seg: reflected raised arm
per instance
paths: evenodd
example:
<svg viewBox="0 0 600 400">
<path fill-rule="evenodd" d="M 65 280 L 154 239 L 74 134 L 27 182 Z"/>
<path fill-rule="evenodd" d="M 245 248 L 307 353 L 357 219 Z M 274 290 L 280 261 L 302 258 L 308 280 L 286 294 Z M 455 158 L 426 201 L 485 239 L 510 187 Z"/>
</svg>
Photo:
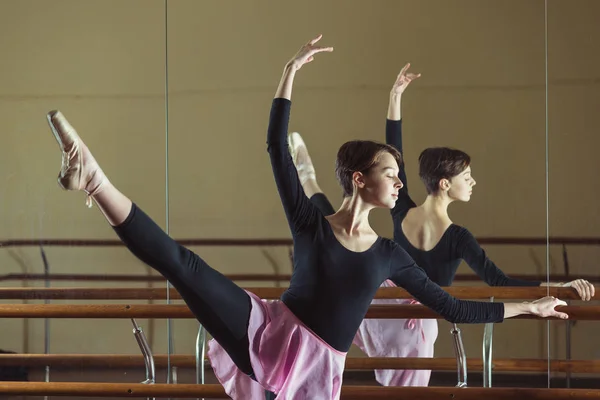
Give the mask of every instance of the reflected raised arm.
<svg viewBox="0 0 600 400">
<path fill-rule="evenodd" d="M 387 116 L 388 120 L 397 121 L 401 120 L 401 101 L 402 95 L 411 82 L 421 76 L 421 74 L 407 73 L 411 63 L 407 63 L 400 72 L 391 90 Z"/>
</svg>

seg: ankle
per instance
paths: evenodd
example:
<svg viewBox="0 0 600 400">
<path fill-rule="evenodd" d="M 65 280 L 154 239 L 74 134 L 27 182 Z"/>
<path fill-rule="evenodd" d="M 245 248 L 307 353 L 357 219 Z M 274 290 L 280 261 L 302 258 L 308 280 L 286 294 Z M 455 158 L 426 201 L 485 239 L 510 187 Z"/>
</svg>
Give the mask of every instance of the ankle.
<svg viewBox="0 0 600 400">
<path fill-rule="evenodd" d="M 99 167 L 93 171 L 84 189 L 88 196 L 93 196 L 97 194 L 102 190 L 103 190 L 106 185 L 109 184 L 108 180 L 101 169 Z"/>
</svg>

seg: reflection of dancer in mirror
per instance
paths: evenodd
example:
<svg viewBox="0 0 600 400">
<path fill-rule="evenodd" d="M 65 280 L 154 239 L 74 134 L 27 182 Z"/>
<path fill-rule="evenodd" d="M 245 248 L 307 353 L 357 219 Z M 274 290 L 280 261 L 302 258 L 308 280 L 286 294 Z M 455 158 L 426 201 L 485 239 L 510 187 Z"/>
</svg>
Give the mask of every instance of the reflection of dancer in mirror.
<svg viewBox="0 0 600 400">
<path fill-rule="evenodd" d="M 212 268 L 196 254 L 178 244 L 165 233 L 136 205 L 111 184 L 75 131 L 60 112 L 50 112 L 48 118 L 63 153 L 63 164 L 58 182 L 66 189 L 85 191 L 97 204 L 120 238 L 134 255 L 160 273 L 173 284 L 199 321 L 215 339 L 210 344 L 209 354 L 216 376 L 233 399 L 248 399 L 244 389 L 252 379 L 281 399 L 339 399 L 346 354 L 378 287 L 390 277 L 422 303 L 451 321 L 463 323 L 497 322 L 521 314 L 567 318 L 566 314 L 556 311 L 555 307 L 566 303 L 549 297 L 529 303 L 495 303 L 464 301 L 453 298 L 430 280 L 401 247 L 390 240 L 378 236 L 369 225 L 368 216 L 372 208 L 394 208 L 402 184 L 398 178 L 400 154 L 393 147 L 369 141 L 355 141 L 344 144 L 339 150 L 336 170 L 345 194 L 343 205 L 334 215 L 325 217 L 305 196 L 288 149 L 287 133 L 291 102 L 292 84 L 296 73 L 318 53 L 332 51 L 330 47 L 317 47 L 319 37 L 305 44 L 286 65 L 272 105 L 267 138 L 267 144 L 276 183 L 294 241 L 294 275 L 280 301 L 264 301 L 249 293 Z"/>
<path fill-rule="evenodd" d="M 434 283 L 443 286 L 450 286 L 459 265 L 463 259 L 489 286 L 546 286 L 546 283 L 509 278 L 488 258 L 471 233 L 465 228 L 452 223 L 448 214 L 448 206 L 455 201 L 469 202 L 475 181 L 471 175 L 470 158 L 465 152 L 448 148 L 428 148 L 421 153 L 419 174 L 426 187 L 428 196 L 422 205 L 417 206 L 408 194 L 404 164 L 401 162 L 398 176 L 404 185 L 399 191 L 398 199 L 391 211 L 394 228 L 394 241 L 402 246 Z M 369 357 L 433 357 L 434 345 L 438 332 L 437 320 L 365 319 L 360 327 L 354 341 Z M 295 132 L 289 136 L 290 150 L 306 195 L 327 216 L 335 214 L 333 207 L 317 183 L 315 170 L 305 144 L 299 134 Z M 391 90 L 386 127 L 386 142 L 402 154 L 401 97 L 408 85 L 421 75 L 408 72 L 409 63 L 400 72 Z M 428 386 L 431 370 L 375 370 L 376 378 L 384 386 Z M 549 286 L 573 287 L 584 301 L 594 296 L 594 286 L 581 278 L 565 284 L 556 283 Z M 373 304 L 415 304 L 414 300 L 374 300 Z M 392 278 L 383 282 L 382 287 L 402 286 Z"/>
</svg>

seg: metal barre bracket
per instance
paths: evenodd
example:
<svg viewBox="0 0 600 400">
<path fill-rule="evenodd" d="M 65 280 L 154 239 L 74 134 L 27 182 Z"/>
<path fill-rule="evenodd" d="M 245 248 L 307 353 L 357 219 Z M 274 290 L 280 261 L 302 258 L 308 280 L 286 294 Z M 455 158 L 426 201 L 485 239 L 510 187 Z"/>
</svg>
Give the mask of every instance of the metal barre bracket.
<svg viewBox="0 0 600 400">
<path fill-rule="evenodd" d="M 492 357 L 493 337 L 494 323 L 487 323 L 484 328 L 483 349 L 483 388 L 492 388 Z M 494 297 L 491 297 L 489 301 L 494 302 Z"/>
<path fill-rule="evenodd" d="M 457 362 L 457 367 L 458 381 L 456 387 L 463 388 L 467 387 L 467 361 L 462 340 L 461 331 L 456 324 L 453 324 L 453 327 L 450 332 L 453 337 L 454 350 Z"/>
<path fill-rule="evenodd" d="M 144 333 L 141 328 L 137 325 L 136 320 L 132 318 L 131 320 L 134 327 L 133 332 L 135 338 L 139 346 L 143 356 L 146 369 L 146 380 L 140 383 L 147 384 L 155 384 L 156 374 L 154 360 L 151 350 Z"/>
</svg>

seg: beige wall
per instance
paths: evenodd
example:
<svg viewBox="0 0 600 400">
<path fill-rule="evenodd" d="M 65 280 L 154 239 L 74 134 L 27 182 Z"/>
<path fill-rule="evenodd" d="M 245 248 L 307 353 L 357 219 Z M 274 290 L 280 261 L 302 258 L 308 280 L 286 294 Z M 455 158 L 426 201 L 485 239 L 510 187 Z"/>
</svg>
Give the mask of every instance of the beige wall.
<svg viewBox="0 0 600 400">
<path fill-rule="evenodd" d="M 168 199 L 168 229 L 175 238 L 223 238 L 290 237 L 272 178 L 265 143 L 269 106 L 283 66 L 302 43 L 322 32 L 325 44 L 335 46 L 334 54 L 325 54 L 301 70 L 296 81 L 291 127 L 305 135 L 323 189 L 336 204 L 340 196 L 333 172 L 334 155 L 342 142 L 356 138 L 383 140 L 387 93 L 399 69 L 408 61 L 424 76 L 409 88 L 404 101 L 405 150 L 410 190 L 417 202 L 425 197 L 417 176 L 417 156 L 427 146 L 448 145 L 466 150 L 473 158 L 473 171 L 478 183 L 471 203 L 451 206 L 453 221 L 466 226 L 477 236 L 546 236 L 546 146 L 544 1 L 484 1 L 478 0 L 281 2 L 169 0 L 167 33 L 162 0 L 2 0 L 0 19 L 0 113 L 4 141 L 0 153 L 4 185 L 0 205 L 2 238 L 116 238 L 97 210 L 85 208 L 83 195 L 59 191 L 55 180 L 61 157 L 44 119 L 46 111 L 59 107 L 78 129 L 112 181 L 166 228 Z M 600 236 L 595 179 L 596 161 L 599 58 L 595 46 L 600 36 L 596 21 L 600 6 L 596 1 L 548 1 L 550 234 L 564 236 Z M 51 353 L 137 353 L 127 320 L 51 320 Z M 51 248 L 46 249 L 54 273 L 151 273 L 122 248 Z M 511 321 L 496 327 L 494 357 L 546 357 L 547 323 Z M 264 250 L 287 272 L 290 267 L 285 249 L 233 248 L 193 248 L 223 273 L 271 272 Z M 540 247 L 488 246 L 485 250 L 508 273 L 546 273 L 546 250 Z M 43 321 L 3 320 L 1 348 L 34 353 L 43 351 Z M 2 273 L 43 272 L 38 248 L 14 248 L 0 251 Z M 597 358 L 592 338 L 597 323 L 579 323 L 573 329 L 573 358 Z M 572 274 L 594 274 L 599 251 L 594 248 L 569 248 Z M 194 321 L 175 321 L 175 352 L 192 353 L 197 326 Z M 140 321 L 149 331 L 156 354 L 167 351 L 165 321 Z M 482 326 L 463 326 L 468 356 L 480 356 Z M 564 357 L 564 323 L 550 323 L 551 356 Z M 448 324 L 442 321 L 436 353 L 443 357 L 452 355 Z M 390 236 L 391 226 L 387 211 L 375 212 L 371 220 L 382 234 Z M 169 137 L 165 133 L 165 60 L 168 64 Z M 552 272 L 562 272 L 560 248 L 552 248 Z M 59 282 L 56 286 L 82 286 L 80 282 Z M 6 282 L 4 286 L 20 286 L 21 282 Z"/>
</svg>

